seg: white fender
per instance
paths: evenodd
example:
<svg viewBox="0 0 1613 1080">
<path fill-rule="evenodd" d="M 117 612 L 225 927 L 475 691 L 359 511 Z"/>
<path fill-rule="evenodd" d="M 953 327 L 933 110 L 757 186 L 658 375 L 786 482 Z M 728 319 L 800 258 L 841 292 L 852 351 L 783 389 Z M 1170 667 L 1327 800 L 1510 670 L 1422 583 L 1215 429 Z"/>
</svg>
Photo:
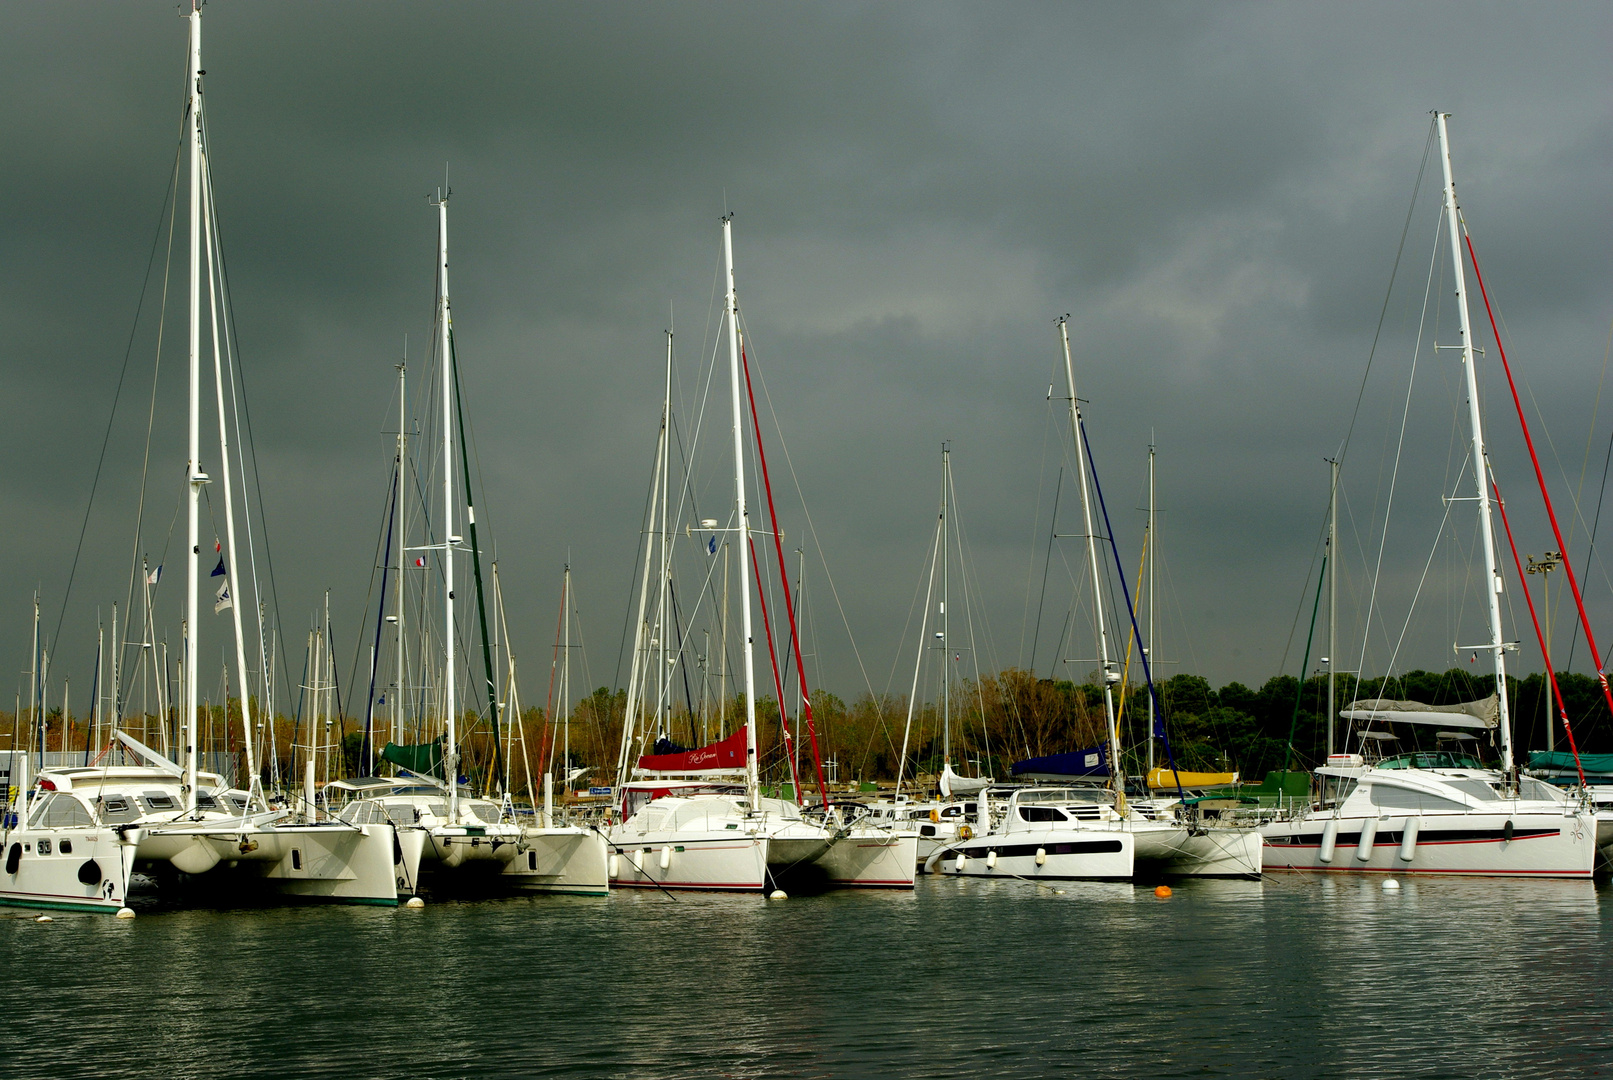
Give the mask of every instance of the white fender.
<svg viewBox="0 0 1613 1080">
<path fill-rule="evenodd" d="M 665 871 L 669 868 L 671 861 L 672 853 L 672 849 L 670 845 L 661 847 L 659 858 L 659 863 L 661 870 Z"/>
<path fill-rule="evenodd" d="M 1324 826 L 1319 851 L 1319 861 L 1325 864 L 1332 862 L 1334 855 L 1338 831 L 1339 831 L 1337 817 L 1328 820 Z"/>
<path fill-rule="evenodd" d="M 986 861 L 988 869 L 994 869 L 997 863 L 998 855 L 997 850 L 993 850 L 988 853 Z"/>
<path fill-rule="evenodd" d="M 620 878 L 620 859 L 619 855 L 613 852 L 608 856 L 608 877 L 613 880 Z"/>
<path fill-rule="evenodd" d="M 1372 855 L 1379 819 L 1371 818 L 1364 821 L 1361 830 L 1359 842 L 1357 846 L 1356 857 L 1361 862 L 1369 861 Z"/>
<path fill-rule="evenodd" d="M 1398 854 L 1399 859 L 1408 863 L 1413 860 L 1417 841 L 1420 819 L 1414 817 L 1407 819 L 1403 829 L 1402 838 Z"/>
<path fill-rule="evenodd" d="M 1035 855 L 1035 861 L 1037 866 L 1045 866 L 1047 859 L 1046 849 L 1042 847 L 1037 847 Z"/>
</svg>

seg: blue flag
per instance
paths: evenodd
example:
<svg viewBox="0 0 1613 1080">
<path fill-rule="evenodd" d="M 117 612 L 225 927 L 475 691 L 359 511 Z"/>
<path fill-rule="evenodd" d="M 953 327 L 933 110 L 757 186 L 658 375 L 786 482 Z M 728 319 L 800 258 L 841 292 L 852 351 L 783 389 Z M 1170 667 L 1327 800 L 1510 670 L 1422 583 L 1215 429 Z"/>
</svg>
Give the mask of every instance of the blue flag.
<svg viewBox="0 0 1613 1080">
<path fill-rule="evenodd" d="M 714 555 L 717 549 L 717 542 L 715 536 L 711 536 L 708 540 L 708 553 Z"/>
<path fill-rule="evenodd" d="M 225 576 L 227 573 L 225 562 L 221 555 L 217 567 L 212 571 L 210 576 Z"/>
</svg>

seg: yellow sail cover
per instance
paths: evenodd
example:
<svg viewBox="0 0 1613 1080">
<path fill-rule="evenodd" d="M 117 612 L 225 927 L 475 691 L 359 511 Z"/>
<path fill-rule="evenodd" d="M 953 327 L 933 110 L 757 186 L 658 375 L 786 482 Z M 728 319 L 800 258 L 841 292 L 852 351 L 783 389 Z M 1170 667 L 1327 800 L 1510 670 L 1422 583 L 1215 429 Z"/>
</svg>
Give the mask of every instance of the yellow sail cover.
<svg viewBox="0 0 1613 1080">
<path fill-rule="evenodd" d="M 1167 767 L 1157 767 L 1147 772 L 1147 785 L 1152 789 L 1199 788 L 1225 786 L 1237 783 L 1239 775 L 1237 772 L 1194 772 L 1179 770 L 1174 771 Z"/>
</svg>

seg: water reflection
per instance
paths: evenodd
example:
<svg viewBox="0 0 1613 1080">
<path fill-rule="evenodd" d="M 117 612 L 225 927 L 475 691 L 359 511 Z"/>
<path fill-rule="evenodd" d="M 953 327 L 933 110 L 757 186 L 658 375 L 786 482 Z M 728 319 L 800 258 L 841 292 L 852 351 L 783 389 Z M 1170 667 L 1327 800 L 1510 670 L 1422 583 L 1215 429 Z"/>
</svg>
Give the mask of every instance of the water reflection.
<svg viewBox="0 0 1613 1080">
<path fill-rule="evenodd" d="M 1162 900 L 1148 886 L 1063 882 L 1057 890 L 1013 880 L 923 878 L 912 893 L 842 893 L 772 902 L 746 896 L 668 896 L 646 893 L 436 904 L 421 911 L 339 908 L 148 912 L 133 922 L 66 914 L 42 925 L 29 912 L 0 916 L 0 982 L 9 1020 L 4 1075 L 140 1077 L 287 1075 L 326 1077 L 1042 1076 L 1062 1071 L 1095 1076 L 1524 1076 L 1613 1066 L 1602 1004 L 1613 985 L 1603 958 L 1613 937 L 1612 896 L 1584 882 L 1499 882 L 1417 877 L 1388 892 L 1379 881 L 1283 874 L 1260 881 L 1182 881 Z"/>
</svg>

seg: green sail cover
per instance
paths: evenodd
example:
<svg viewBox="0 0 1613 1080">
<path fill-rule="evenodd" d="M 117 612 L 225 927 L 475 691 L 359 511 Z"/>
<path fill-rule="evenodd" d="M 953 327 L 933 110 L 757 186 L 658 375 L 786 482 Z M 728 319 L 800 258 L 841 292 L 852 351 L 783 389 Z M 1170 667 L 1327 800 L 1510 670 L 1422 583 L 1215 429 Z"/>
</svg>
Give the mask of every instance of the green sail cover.
<svg viewBox="0 0 1613 1080">
<path fill-rule="evenodd" d="M 440 775 L 442 771 L 443 751 L 443 739 L 440 737 L 427 744 L 400 745 L 388 743 L 381 752 L 382 759 L 410 772 L 425 775 Z"/>
<path fill-rule="evenodd" d="M 1537 751 L 1529 754 L 1528 767 L 1533 770 L 1555 772 L 1574 773 L 1576 769 L 1572 752 L 1560 751 Z M 1613 754 L 1580 754 L 1580 760 L 1586 774 L 1613 774 Z"/>
</svg>

